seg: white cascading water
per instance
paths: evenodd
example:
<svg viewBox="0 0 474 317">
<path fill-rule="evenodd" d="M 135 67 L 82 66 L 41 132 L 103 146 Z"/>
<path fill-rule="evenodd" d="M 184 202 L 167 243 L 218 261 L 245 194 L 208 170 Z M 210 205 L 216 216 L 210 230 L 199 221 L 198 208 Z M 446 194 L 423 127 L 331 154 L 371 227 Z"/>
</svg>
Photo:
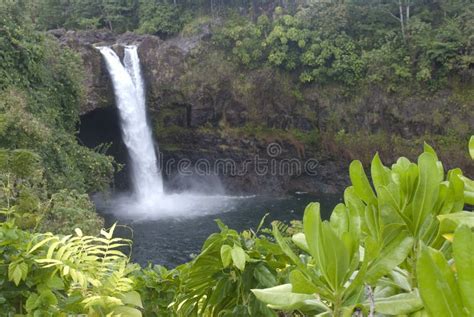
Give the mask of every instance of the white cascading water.
<svg viewBox="0 0 474 317">
<path fill-rule="evenodd" d="M 117 193 L 112 201 L 104 200 L 100 195 L 96 197 L 96 204 L 100 210 L 108 210 L 118 217 L 126 217 L 136 221 L 157 219 L 167 217 L 190 217 L 209 214 L 232 209 L 235 202 L 246 197 L 225 196 L 219 181 L 215 182 L 210 179 L 198 184 L 197 189 L 185 192 L 164 194 L 162 179 L 158 164 L 151 132 L 147 122 L 144 83 L 141 73 L 140 64 L 136 46 L 125 46 L 123 63 L 114 51 L 109 47 L 97 47 L 104 57 L 113 84 L 116 102 L 120 117 L 123 139 L 130 155 L 131 175 L 134 192 L 133 196 L 121 193 Z M 203 194 L 205 190 L 213 195 Z"/>
<path fill-rule="evenodd" d="M 130 157 L 132 182 L 135 194 L 138 202 L 147 205 L 155 203 L 158 197 L 162 195 L 163 191 L 163 184 L 161 174 L 159 170 L 151 131 L 146 118 L 146 107 L 144 85 L 141 73 L 139 59 L 136 46 L 126 46 L 124 50 L 124 63 L 122 64 L 116 53 L 110 47 L 99 47 L 100 52 L 104 56 L 106 63 L 114 88 L 116 103 L 120 115 L 123 138 Z"/>
</svg>

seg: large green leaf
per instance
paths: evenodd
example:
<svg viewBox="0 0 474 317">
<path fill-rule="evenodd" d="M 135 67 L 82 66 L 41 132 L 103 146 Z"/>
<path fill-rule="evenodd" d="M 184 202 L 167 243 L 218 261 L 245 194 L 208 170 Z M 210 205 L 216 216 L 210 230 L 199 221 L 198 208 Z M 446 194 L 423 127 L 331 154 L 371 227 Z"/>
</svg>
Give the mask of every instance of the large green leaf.
<svg viewBox="0 0 474 317">
<path fill-rule="evenodd" d="M 403 231 L 398 234 L 398 236 L 391 240 L 388 244 L 384 245 L 377 257 L 369 265 L 367 272 L 367 283 L 373 285 L 383 276 L 391 272 L 392 270 L 406 259 L 413 245 L 413 237 L 408 236 L 407 232 Z"/>
<path fill-rule="evenodd" d="M 432 154 L 435 158 L 436 160 L 438 172 L 440 176 L 440 178 L 443 178 L 444 174 L 444 170 L 441 160 L 440 162 L 436 152 L 429 144 L 425 142 L 424 145 L 424 152 Z"/>
<path fill-rule="evenodd" d="M 436 158 L 433 154 L 425 152 L 418 157 L 418 165 L 420 172 L 418 182 L 413 201 L 412 211 L 413 213 L 412 217 L 414 222 L 414 232 L 416 236 L 428 214 L 429 214 L 433 211 L 433 207 L 437 199 L 439 188 L 439 184 L 442 180 L 438 172 L 437 162 Z"/>
<path fill-rule="evenodd" d="M 299 232 L 301 233 L 297 233 L 292 236 L 292 240 L 294 244 L 304 251 L 309 253 L 309 250 L 305 235 L 304 234 L 304 233 Z"/>
<path fill-rule="evenodd" d="M 350 221 L 348 217 L 348 211 L 345 205 L 341 203 L 337 205 L 336 205 L 331 214 L 330 218 L 330 222 L 331 226 L 338 235 L 339 236 L 341 236 L 343 232 L 348 232 L 349 230 L 349 223 Z"/>
<path fill-rule="evenodd" d="M 471 228 L 474 228 L 474 212 L 463 211 L 454 213 L 445 215 L 440 215 L 437 217 L 440 223 L 440 227 L 439 230 L 440 234 L 449 233 L 453 233 L 459 225 L 466 225 Z"/>
<path fill-rule="evenodd" d="M 323 261 L 321 255 L 318 250 L 319 250 L 318 244 L 319 236 L 321 229 L 320 207 L 320 203 L 310 203 L 306 208 L 304 214 L 303 220 L 303 224 L 305 236 L 310 253 L 317 262 L 320 263 Z"/>
<path fill-rule="evenodd" d="M 460 178 L 463 183 L 464 187 L 463 198 L 465 204 L 474 205 L 474 180 L 472 180 L 462 175 L 457 176 Z"/>
<path fill-rule="evenodd" d="M 323 254 L 324 261 L 320 264 L 320 268 L 329 283 L 333 286 L 333 290 L 336 292 L 345 284 L 351 261 L 352 253 L 350 247 L 351 242 L 347 243 L 351 238 L 348 232 L 344 233 L 341 240 L 332 229 L 329 223 L 323 221 L 321 234 L 319 238 L 320 241 L 319 246 L 319 252 Z"/>
<path fill-rule="evenodd" d="M 398 184 L 400 191 L 400 206 L 406 205 L 412 201 L 415 191 L 419 174 L 419 169 L 417 165 L 411 162 L 405 157 L 400 157 L 396 163 L 392 165 L 392 178 L 396 184 Z M 406 212 L 403 209 L 402 212 Z"/>
<path fill-rule="evenodd" d="M 322 275 L 331 289 L 335 292 L 339 290 L 344 283 L 349 270 L 352 255 L 351 250 L 352 246 L 348 249 L 348 243 L 342 240 L 338 237 L 328 222 L 322 222 L 320 215 L 320 207 L 319 203 L 310 203 L 305 210 L 303 222 L 305 235 L 310 253 L 316 261 L 316 265 L 320 268 Z M 345 240 L 350 241 L 350 236 L 346 236 Z"/>
<path fill-rule="evenodd" d="M 474 205 L 474 192 L 468 191 L 464 191 L 464 202 L 469 205 Z"/>
<path fill-rule="evenodd" d="M 262 287 L 271 287 L 276 285 L 277 283 L 275 276 L 270 271 L 263 263 L 261 263 L 256 266 L 254 270 L 253 275 Z"/>
<path fill-rule="evenodd" d="M 14 261 L 16 262 L 11 262 L 8 267 L 8 276 L 9 280 L 14 282 L 17 287 L 21 281 L 26 279 L 28 272 L 28 266 L 25 262 L 19 261 Z"/>
<path fill-rule="evenodd" d="M 357 194 L 362 200 L 368 204 L 376 204 L 376 197 L 363 168 L 361 161 L 356 160 L 351 163 L 349 169 L 350 179 Z"/>
<path fill-rule="evenodd" d="M 141 317 L 142 315 L 141 311 L 138 310 L 138 309 L 126 306 L 118 306 L 113 309 L 114 316 L 118 316 L 137 317 Z"/>
<path fill-rule="evenodd" d="M 397 267 L 390 274 L 390 276 L 393 282 L 397 287 L 406 291 L 411 291 L 412 288 L 410 284 L 409 279 L 408 272 Z"/>
<path fill-rule="evenodd" d="M 453 251 L 458 278 L 458 281 L 462 299 L 465 307 L 469 310 L 471 316 L 474 315 L 474 234 L 468 226 L 461 226 L 455 232 L 453 244 Z"/>
<path fill-rule="evenodd" d="M 299 309 L 310 310 L 320 312 L 329 311 L 329 308 L 323 303 L 316 299 L 315 295 L 303 294 L 293 292 L 291 283 L 265 289 L 253 289 L 251 290 L 259 300 L 267 304 L 270 308 L 288 311 Z"/>
<path fill-rule="evenodd" d="M 347 188 L 344 192 L 344 198 L 345 204 L 348 210 L 349 224 L 349 230 L 353 233 L 360 239 L 360 235 L 364 228 L 364 224 L 362 220 L 363 214 L 364 216 L 365 205 L 360 198 L 358 198 L 353 187 L 352 186 Z"/>
<path fill-rule="evenodd" d="M 390 170 L 386 167 L 383 164 L 378 154 L 378 152 L 374 157 L 371 164 L 371 175 L 374 186 L 378 194 L 379 188 L 379 187 L 386 186 L 390 183 Z"/>
<path fill-rule="evenodd" d="M 220 250 L 221 260 L 224 268 L 228 267 L 231 264 L 232 260 L 232 254 L 231 256 L 232 247 L 228 245 L 222 245 L 221 249 Z"/>
<path fill-rule="evenodd" d="M 309 294 L 313 294 L 317 293 L 318 289 L 312 282 L 309 278 L 304 275 L 301 271 L 297 270 L 293 270 L 290 274 L 289 279 L 291 283 L 294 292 L 298 293 Z"/>
<path fill-rule="evenodd" d="M 362 200 L 358 197 L 355 190 L 353 186 L 349 186 L 344 192 L 344 201 L 346 205 L 354 214 L 358 214 L 360 218 L 364 213 L 365 207 L 365 205 Z"/>
<path fill-rule="evenodd" d="M 412 313 L 417 311 L 423 308 L 423 303 L 419 296 L 418 292 L 413 292 L 409 293 L 403 293 L 392 296 L 385 298 L 375 299 L 375 309 L 377 313 L 385 314 L 390 315 L 403 315 Z"/>
<path fill-rule="evenodd" d="M 243 271 L 245 268 L 246 260 L 246 256 L 245 252 L 240 246 L 234 245 L 234 246 L 231 251 L 231 254 L 232 260 L 234 264 L 239 270 Z"/>
<path fill-rule="evenodd" d="M 465 190 L 470 192 L 474 191 L 474 181 L 462 175 L 462 172 L 459 170 L 458 176 L 463 182 Z"/>
<path fill-rule="evenodd" d="M 365 207 L 365 213 L 365 218 L 364 216 L 366 231 L 367 235 L 374 239 L 374 241 L 381 241 L 382 237 L 383 223 L 380 215 L 380 211 L 376 206 L 370 205 Z"/>
<path fill-rule="evenodd" d="M 123 294 L 121 294 L 120 298 L 124 304 L 131 305 L 138 307 L 143 308 L 143 306 L 141 298 L 139 293 L 135 291 L 131 291 Z"/>
<path fill-rule="evenodd" d="M 417 261 L 416 268 L 419 290 L 426 309 L 432 316 L 455 317 L 464 316 L 460 293 L 455 278 L 454 274 L 448 263 L 441 252 L 428 247 L 423 246 Z"/>
<path fill-rule="evenodd" d="M 405 207 L 404 203 L 402 206 L 400 187 L 395 184 L 396 183 L 392 183 L 387 186 L 378 187 L 378 204 L 380 211 L 385 223 L 404 223 L 408 228 L 412 225 L 412 221 L 405 212 L 404 207 Z"/>
<path fill-rule="evenodd" d="M 451 196 L 449 198 L 452 202 L 453 206 L 452 206 L 451 210 L 446 210 L 445 206 L 441 212 L 443 214 L 458 212 L 462 210 L 464 206 L 464 183 L 462 179 L 462 171 L 458 168 L 449 171 L 447 177 L 449 184 Z"/>
</svg>

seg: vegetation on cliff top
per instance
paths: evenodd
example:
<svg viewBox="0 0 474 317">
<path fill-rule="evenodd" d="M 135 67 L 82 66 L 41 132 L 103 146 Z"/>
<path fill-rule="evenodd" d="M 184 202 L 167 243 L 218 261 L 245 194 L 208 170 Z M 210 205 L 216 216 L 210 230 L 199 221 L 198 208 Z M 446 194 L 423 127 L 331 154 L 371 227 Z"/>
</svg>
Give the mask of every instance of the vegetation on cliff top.
<svg viewBox="0 0 474 317">
<path fill-rule="evenodd" d="M 184 29 L 189 33 L 187 25 L 196 25 L 195 21 L 203 21 L 201 16 L 207 16 L 206 23 L 213 28 L 213 38 L 217 46 L 225 50 L 242 65 L 248 67 L 260 67 L 265 64 L 297 74 L 301 83 L 315 82 L 320 84 L 335 83 L 351 86 L 359 86 L 365 83 L 382 85 L 389 91 L 400 91 L 400 87 L 416 86 L 431 89 L 438 89 L 447 83 L 453 75 L 467 80 L 471 75 L 473 60 L 473 33 L 474 5 L 469 0 L 443 1 L 374 1 L 370 0 L 334 1 L 265 0 L 243 1 L 170 1 L 164 0 L 102 1 L 80 0 L 66 1 L 48 0 L 41 5 L 31 0 L 22 0 L 17 5 L 38 29 L 46 30 L 54 28 L 93 29 L 107 28 L 116 32 L 135 31 L 167 37 L 177 34 Z"/>
</svg>

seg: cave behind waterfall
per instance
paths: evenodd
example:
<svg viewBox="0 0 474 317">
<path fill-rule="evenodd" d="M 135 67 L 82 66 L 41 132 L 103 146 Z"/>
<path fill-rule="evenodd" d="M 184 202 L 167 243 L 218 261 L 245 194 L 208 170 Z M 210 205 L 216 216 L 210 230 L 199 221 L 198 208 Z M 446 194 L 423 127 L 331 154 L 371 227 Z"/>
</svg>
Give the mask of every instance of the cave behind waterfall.
<svg viewBox="0 0 474 317">
<path fill-rule="evenodd" d="M 126 147 L 123 141 L 121 133 L 118 110 L 114 107 L 105 107 L 96 109 L 85 114 L 80 117 L 80 122 L 78 138 L 80 143 L 90 148 L 95 148 L 103 144 L 109 144 L 106 154 L 113 156 L 117 162 L 123 165 L 122 170 L 115 174 L 114 181 L 115 190 L 116 189 L 121 191 L 130 189 L 130 185 L 128 165 L 128 161 L 129 159 Z"/>
</svg>

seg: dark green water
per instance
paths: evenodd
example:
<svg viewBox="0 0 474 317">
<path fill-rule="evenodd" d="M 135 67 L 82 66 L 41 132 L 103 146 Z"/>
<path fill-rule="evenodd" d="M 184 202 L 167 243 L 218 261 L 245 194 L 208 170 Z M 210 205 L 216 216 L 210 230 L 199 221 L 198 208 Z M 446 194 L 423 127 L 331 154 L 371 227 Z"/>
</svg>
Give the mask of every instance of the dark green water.
<svg viewBox="0 0 474 317">
<path fill-rule="evenodd" d="M 333 207 L 340 201 L 341 195 L 333 195 L 317 196 L 305 194 L 296 194 L 291 196 L 281 197 L 274 197 L 258 196 L 228 200 L 221 206 L 211 206 L 214 210 L 208 210 L 201 213 L 194 212 L 191 216 L 168 217 L 155 219 L 154 217 L 146 218 L 141 217 L 140 220 L 135 220 L 131 217 L 118 217 L 111 214 L 104 213 L 108 226 L 117 221 L 121 224 L 126 225 L 133 230 L 133 237 L 130 229 L 118 228 L 116 232 L 121 236 L 133 239 L 132 260 L 143 265 L 149 263 L 160 264 L 170 268 L 191 260 L 193 254 L 198 254 L 203 243 L 209 235 L 219 230 L 214 220 L 220 219 L 231 228 L 240 231 L 251 228 L 255 230 L 264 215 L 269 213 L 264 226 L 269 227 L 273 220 L 288 222 L 295 219 L 302 219 L 304 209 L 309 202 L 317 201 L 321 203 L 323 217 L 328 218 Z M 98 209 L 107 212 L 104 207 Z"/>
</svg>

